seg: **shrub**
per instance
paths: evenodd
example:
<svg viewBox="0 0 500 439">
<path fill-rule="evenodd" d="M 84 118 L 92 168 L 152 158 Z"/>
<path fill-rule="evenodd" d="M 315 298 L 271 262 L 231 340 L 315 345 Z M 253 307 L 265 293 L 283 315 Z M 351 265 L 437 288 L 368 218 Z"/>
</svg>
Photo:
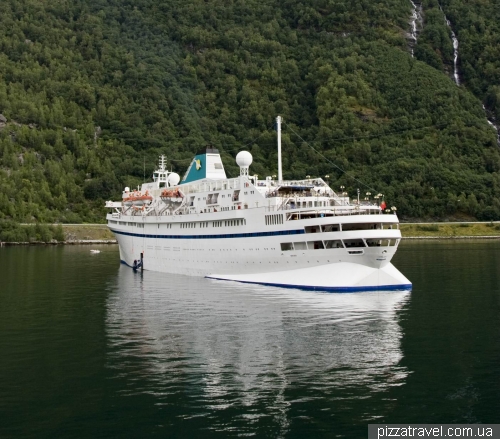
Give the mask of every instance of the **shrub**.
<svg viewBox="0 0 500 439">
<path fill-rule="evenodd" d="M 60 224 L 58 225 L 52 229 L 53 238 L 59 242 L 64 241 L 66 240 L 64 232 L 62 227 Z"/>
<path fill-rule="evenodd" d="M 435 232 L 439 231 L 439 226 L 437 225 L 418 225 L 416 230 L 430 232 Z"/>
</svg>

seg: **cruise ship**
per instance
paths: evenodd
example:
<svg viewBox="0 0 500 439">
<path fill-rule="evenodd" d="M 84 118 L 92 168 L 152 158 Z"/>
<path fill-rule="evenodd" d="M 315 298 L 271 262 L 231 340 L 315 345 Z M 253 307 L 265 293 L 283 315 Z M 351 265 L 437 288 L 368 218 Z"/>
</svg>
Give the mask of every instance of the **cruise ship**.
<svg viewBox="0 0 500 439">
<path fill-rule="evenodd" d="M 253 157 L 246 151 L 239 152 L 235 158 L 241 173 L 237 178 L 227 178 L 218 149 L 207 147 L 195 155 L 183 178 L 168 170 L 165 156 L 161 156 L 152 180 L 133 190 L 125 187 L 121 201 L 106 201 L 107 221 L 118 242 L 121 262 L 129 266 L 155 271 L 205 277 L 214 279 L 331 292 L 344 292 L 398 290 L 411 290 L 412 284 L 391 262 L 401 240 L 398 218 L 394 209 L 386 209 L 380 198 L 365 200 L 351 200 L 344 191 L 335 192 L 322 177 L 283 181 L 281 165 L 281 118 L 278 116 L 278 175 L 261 179 L 249 172 Z"/>
</svg>

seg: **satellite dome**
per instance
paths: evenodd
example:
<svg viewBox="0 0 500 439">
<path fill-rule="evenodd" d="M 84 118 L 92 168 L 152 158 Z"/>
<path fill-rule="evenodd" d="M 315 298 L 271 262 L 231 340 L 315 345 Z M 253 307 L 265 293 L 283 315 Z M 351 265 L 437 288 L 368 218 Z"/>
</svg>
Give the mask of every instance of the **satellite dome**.
<svg viewBox="0 0 500 439">
<path fill-rule="evenodd" d="M 253 160 L 251 153 L 247 151 L 242 151 L 237 154 L 236 159 L 236 163 L 237 163 L 239 167 L 244 167 L 248 168 L 251 164 Z"/>
<path fill-rule="evenodd" d="M 174 186 L 178 184 L 180 180 L 180 176 L 176 173 L 170 173 L 167 179 L 168 183 L 172 186 Z"/>
</svg>

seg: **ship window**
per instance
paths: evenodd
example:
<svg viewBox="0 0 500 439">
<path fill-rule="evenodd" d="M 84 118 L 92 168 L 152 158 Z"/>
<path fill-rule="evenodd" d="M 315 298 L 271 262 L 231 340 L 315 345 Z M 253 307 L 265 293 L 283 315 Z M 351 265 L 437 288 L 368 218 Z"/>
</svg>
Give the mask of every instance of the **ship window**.
<svg viewBox="0 0 500 439">
<path fill-rule="evenodd" d="M 334 232 L 339 231 L 340 227 L 339 224 L 333 224 L 329 225 L 323 225 L 322 228 L 323 232 Z"/>
<path fill-rule="evenodd" d="M 218 200 L 219 193 L 215 193 L 213 194 L 209 194 L 207 200 L 206 199 L 206 204 L 215 204 L 219 201 Z"/>
<path fill-rule="evenodd" d="M 328 241 L 324 241 L 325 247 L 325 248 L 329 249 L 334 248 L 343 248 L 343 245 L 341 240 L 326 240 Z"/>
<path fill-rule="evenodd" d="M 324 249 L 323 241 L 309 241 L 307 242 L 308 248 L 309 250 L 314 249 Z"/>
<path fill-rule="evenodd" d="M 297 250 L 307 250 L 307 246 L 306 242 L 294 242 L 294 249 Z"/>
<path fill-rule="evenodd" d="M 293 247 L 293 243 L 281 243 L 281 250 L 284 251 L 289 251 L 294 249 Z"/>
<path fill-rule="evenodd" d="M 361 239 L 347 239 L 349 240 L 344 240 L 344 243 L 346 248 L 359 247 L 365 247 L 365 244 L 363 240 Z"/>
<path fill-rule="evenodd" d="M 376 246 L 384 247 L 391 246 L 395 246 L 398 244 L 398 240 L 394 239 L 390 240 L 391 239 L 372 240 L 367 240 L 368 247 L 369 245 L 370 247 L 369 241 L 375 241 L 377 242 Z"/>
<path fill-rule="evenodd" d="M 377 228 L 377 224 L 371 223 L 352 223 L 348 224 L 342 224 L 342 231 L 347 231 L 366 230 L 370 230 L 375 229 Z"/>
<path fill-rule="evenodd" d="M 316 233 L 320 232 L 320 227 L 319 225 L 317 226 L 309 226 L 305 227 L 305 233 Z"/>
<path fill-rule="evenodd" d="M 217 169 L 222 169 L 222 164 L 220 163 L 214 163 L 214 168 Z"/>
</svg>

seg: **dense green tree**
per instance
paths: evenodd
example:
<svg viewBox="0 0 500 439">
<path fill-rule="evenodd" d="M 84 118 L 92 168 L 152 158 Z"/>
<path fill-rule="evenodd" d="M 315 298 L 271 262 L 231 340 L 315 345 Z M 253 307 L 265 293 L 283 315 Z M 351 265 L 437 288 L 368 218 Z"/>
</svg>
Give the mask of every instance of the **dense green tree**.
<svg viewBox="0 0 500 439">
<path fill-rule="evenodd" d="M 0 220 L 34 223 L 104 221 L 104 200 L 119 197 L 123 186 L 135 187 L 153 172 L 158 155 L 166 153 L 174 170 L 183 173 L 193 154 L 208 143 L 220 149 L 229 175 L 238 175 L 234 157 L 240 149 L 249 149 L 254 157 L 253 172 L 263 176 L 277 173 L 274 120 L 277 113 L 285 117 L 283 139 L 285 178 L 330 175 L 332 187 L 346 186 L 352 196 L 359 187 L 385 193 L 404 218 L 468 216 L 487 220 L 499 218 L 500 157 L 494 131 L 488 126 L 480 99 L 500 118 L 500 93 L 498 8 L 480 1 L 442 0 L 443 13 L 436 0 L 423 0 L 424 25 L 412 59 L 405 34 L 409 27 L 411 3 L 405 0 L 288 0 L 264 2 L 253 0 L 168 0 L 105 0 L 48 3 L 31 0 L 8 0 L 0 3 L 0 111 L 8 120 L 0 126 Z M 460 40 L 460 66 L 465 85 L 457 88 L 450 77 L 453 65 L 453 49 L 445 12 Z M 50 228 L 24 232 L 27 240 L 57 235 Z M 2 233 L 18 239 L 23 232 L 9 225 Z"/>
</svg>

